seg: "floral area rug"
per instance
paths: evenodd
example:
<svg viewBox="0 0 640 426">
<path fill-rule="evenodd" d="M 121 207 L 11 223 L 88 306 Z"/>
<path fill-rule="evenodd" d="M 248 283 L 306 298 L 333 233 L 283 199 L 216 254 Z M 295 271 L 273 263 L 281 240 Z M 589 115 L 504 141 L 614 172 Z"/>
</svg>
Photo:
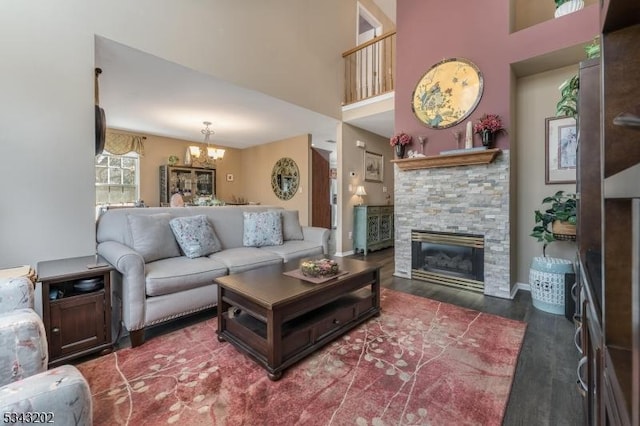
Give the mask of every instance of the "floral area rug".
<svg viewBox="0 0 640 426">
<path fill-rule="evenodd" d="M 77 365 L 90 383 L 93 396 L 94 424 L 99 425 L 306 425 L 501 425 L 526 324 L 391 290 L 383 289 L 381 297 L 382 313 L 343 336 L 286 370 L 278 382 L 269 381 L 265 370 L 226 342 L 218 342 L 216 335 L 217 320 L 211 319 L 147 341 L 141 347 L 124 349 Z"/>
</svg>

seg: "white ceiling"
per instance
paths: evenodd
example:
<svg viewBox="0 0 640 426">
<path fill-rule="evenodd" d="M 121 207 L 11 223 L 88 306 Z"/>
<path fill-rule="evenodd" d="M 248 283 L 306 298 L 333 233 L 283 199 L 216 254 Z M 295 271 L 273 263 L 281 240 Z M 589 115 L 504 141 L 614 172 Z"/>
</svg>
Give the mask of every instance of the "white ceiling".
<svg viewBox="0 0 640 426">
<path fill-rule="evenodd" d="M 335 150 L 335 144 L 325 141 L 336 141 L 337 120 L 253 90 L 246 89 L 104 38 L 96 36 L 95 63 L 103 71 L 99 78 L 99 104 L 105 111 L 108 128 L 198 142 L 205 141 L 201 131 L 204 127 L 202 121 L 210 121 L 215 134 L 211 136 L 211 143 L 225 147 L 244 148 L 308 133 L 312 134 L 312 143 L 321 149 Z M 393 111 L 384 115 L 355 120 L 352 124 L 388 138 L 393 131 Z"/>
<path fill-rule="evenodd" d="M 380 112 L 357 118 L 353 118 L 348 120 L 344 120 L 345 122 L 357 127 L 370 131 L 372 133 L 389 138 L 393 135 L 395 120 L 395 110 L 389 110 Z"/>
</svg>

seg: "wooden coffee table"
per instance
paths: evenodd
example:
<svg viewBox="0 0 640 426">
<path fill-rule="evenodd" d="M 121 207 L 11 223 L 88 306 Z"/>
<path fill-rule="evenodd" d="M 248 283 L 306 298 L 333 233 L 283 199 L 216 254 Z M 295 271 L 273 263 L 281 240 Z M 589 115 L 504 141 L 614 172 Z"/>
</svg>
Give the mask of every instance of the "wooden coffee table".
<svg viewBox="0 0 640 426">
<path fill-rule="evenodd" d="M 349 272 L 329 281 L 317 284 L 282 274 L 298 268 L 298 262 L 261 268 L 218 278 L 214 281 L 218 284 L 218 340 L 231 342 L 236 348 L 252 357 L 268 371 L 268 377 L 274 381 L 281 378 L 283 370 L 373 316 L 380 314 L 380 264 L 352 259 L 336 258 L 340 270 Z"/>
</svg>

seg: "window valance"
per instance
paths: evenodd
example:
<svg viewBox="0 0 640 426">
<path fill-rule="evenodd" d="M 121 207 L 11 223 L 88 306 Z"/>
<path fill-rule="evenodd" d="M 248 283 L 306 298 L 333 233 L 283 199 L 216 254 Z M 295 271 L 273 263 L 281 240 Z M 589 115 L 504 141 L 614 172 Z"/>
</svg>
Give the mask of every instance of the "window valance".
<svg viewBox="0 0 640 426">
<path fill-rule="evenodd" d="M 144 155 L 144 146 L 143 141 L 146 137 L 112 132 L 107 132 L 105 143 L 105 150 L 112 154 L 119 155 L 123 155 L 130 152 L 135 152 L 140 155 Z"/>
</svg>

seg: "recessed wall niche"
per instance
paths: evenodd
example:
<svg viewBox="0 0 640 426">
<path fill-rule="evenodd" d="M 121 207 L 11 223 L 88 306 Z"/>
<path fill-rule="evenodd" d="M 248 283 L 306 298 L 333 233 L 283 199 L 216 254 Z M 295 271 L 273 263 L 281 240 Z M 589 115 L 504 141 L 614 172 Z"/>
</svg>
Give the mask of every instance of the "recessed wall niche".
<svg viewBox="0 0 640 426">
<path fill-rule="evenodd" d="M 511 33 L 519 31 L 554 18 L 555 8 L 555 2 L 551 0 L 536 1 L 526 0 L 510 0 L 511 14 Z M 589 6 L 597 3 L 597 0 L 584 0 L 585 8 Z"/>
</svg>

